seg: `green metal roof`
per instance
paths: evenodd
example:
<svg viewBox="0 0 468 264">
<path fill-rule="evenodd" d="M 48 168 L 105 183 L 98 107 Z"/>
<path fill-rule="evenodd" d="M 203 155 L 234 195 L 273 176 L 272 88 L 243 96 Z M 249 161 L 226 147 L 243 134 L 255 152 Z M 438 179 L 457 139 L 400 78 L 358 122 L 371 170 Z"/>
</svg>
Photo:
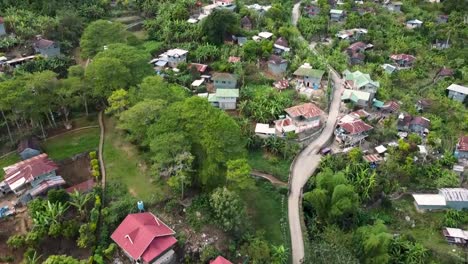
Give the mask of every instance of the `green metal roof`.
<svg viewBox="0 0 468 264">
<path fill-rule="evenodd" d="M 313 69 L 308 67 L 305 67 L 304 65 L 300 67 L 294 72 L 294 75 L 299 76 L 305 76 L 321 79 L 325 72 L 322 70 Z"/>
<path fill-rule="evenodd" d="M 384 102 L 379 100 L 374 100 L 373 105 L 374 106 L 378 108 L 382 108 L 384 106 Z"/>
<path fill-rule="evenodd" d="M 218 102 L 218 100 L 215 94 L 209 94 L 208 97 L 208 101 L 211 102 Z"/>
<path fill-rule="evenodd" d="M 353 90 L 345 89 L 341 98 L 341 100 L 350 100 L 356 103 L 360 100 L 367 101 L 370 99 L 370 93 L 366 92 Z"/>
<path fill-rule="evenodd" d="M 365 74 L 359 71 L 351 72 L 347 70 L 345 72 L 344 70 L 345 78 L 347 81 L 349 80 L 354 82 L 356 87 L 359 88 L 364 86 L 368 84 L 371 84 L 376 87 L 379 87 L 380 85 L 378 81 L 373 81 L 371 78 L 369 74 Z"/>
<path fill-rule="evenodd" d="M 233 97 L 238 98 L 239 96 L 239 89 L 222 89 L 218 88 L 216 91 L 216 97 Z"/>
</svg>

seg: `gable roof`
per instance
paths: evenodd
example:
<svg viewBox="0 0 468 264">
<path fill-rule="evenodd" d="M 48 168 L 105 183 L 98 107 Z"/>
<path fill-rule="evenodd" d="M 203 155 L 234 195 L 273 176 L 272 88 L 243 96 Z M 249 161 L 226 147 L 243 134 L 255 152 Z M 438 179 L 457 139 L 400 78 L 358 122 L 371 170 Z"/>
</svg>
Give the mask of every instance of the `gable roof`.
<svg viewBox="0 0 468 264">
<path fill-rule="evenodd" d="M 44 153 L 37 156 L 31 158 L 3 168 L 5 172 L 5 181 L 13 191 L 23 185 L 32 181 L 39 176 L 49 173 L 58 169 L 58 167 L 53 161 L 49 159 L 47 154 Z"/>
<path fill-rule="evenodd" d="M 313 69 L 309 63 L 305 63 L 297 69 L 294 73 L 294 75 L 299 76 L 306 76 L 314 78 L 321 79 L 325 72 L 326 71 L 315 69 Z"/>
<path fill-rule="evenodd" d="M 362 49 L 362 50 L 366 48 L 367 46 L 368 45 L 363 42 L 359 42 L 361 41 L 357 42 L 356 42 L 350 45 L 347 49 L 352 50 L 354 52 L 355 52 Z"/>
<path fill-rule="evenodd" d="M 211 264 L 231 264 L 233 263 L 221 256 L 218 256 L 215 260 L 211 260 L 210 263 Z"/>
<path fill-rule="evenodd" d="M 174 236 L 175 232 L 153 214 L 148 212 L 143 213 L 129 214 L 117 228 L 111 236 L 112 240 L 118 244 L 123 250 L 135 260 L 141 257 L 145 262 L 149 262 L 166 251 L 174 245 L 177 241 Z"/>
<path fill-rule="evenodd" d="M 351 135 L 360 133 L 368 131 L 374 128 L 361 120 L 357 120 L 355 121 L 341 124 L 340 127 L 350 134 Z"/>
<path fill-rule="evenodd" d="M 303 116 L 301 117 L 307 118 L 316 117 L 322 115 L 323 111 L 313 103 L 306 103 L 299 105 L 295 106 L 285 109 L 285 111 L 289 116 L 293 118 Z"/>
<path fill-rule="evenodd" d="M 279 56 L 275 55 L 271 55 L 269 58 L 268 63 L 276 64 L 280 64 L 287 63 L 287 60 L 286 60 Z"/>
<path fill-rule="evenodd" d="M 284 38 L 283 37 L 279 37 L 275 42 L 274 44 L 279 45 L 283 47 L 289 47 L 288 45 L 288 41 Z"/>
<path fill-rule="evenodd" d="M 394 54 L 389 57 L 393 60 L 399 61 L 400 60 L 411 62 L 415 60 L 417 58 L 412 55 L 406 54 Z"/>
<path fill-rule="evenodd" d="M 468 92 L 468 87 L 456 84 L 451 84 L 447 89 L 447 90 L 452 91 L 454 91 L 459 93 L 466 94 L 467 96 Z"/>
<path fill-rule="evenodd" d="M 436 206 L 446 206 L 446 202 L 444 196 L 443 196 L 439 194 L 412 194 L 413 197 L 417 205 Z"/>
<path fill-rule="evenodd" d="M 416 117 L 415 117 L 410 121 L 410 125 L 419 125 L 423 127 L 428 128 L 430 125 L 430 120 L 426 118 L 418 116 Z"/>
<path fill-rule="evenodd" d="M 454 70 L 449 68 L 444 67 L 436 74 L 439 76 L 453 76 L 454 72 Z"/>
<path fill-rule="evenodd" d="M 368 92 L 355 90 L 345 89 L 342 95 L 341 100 L 351 100 L 356 103 L 358 103 L 359 100 L 368 101 L 370 100 L 371 94 Z"/>
<path fill-rule="evenodd" d="M 342 73 L 345 75 L 345 79 L 348 83 L 357 88 L 360 88 L 366 85 L 370 84 L 376 87 L 380 87 L 380 83 L 377 81 L 373 81 L 370 76 L 369 74 L 365 74 L 359 71 L 351 72 L 348 70 L 346 70 Z"/>
<path fill-rule="evenodd" d="M 458 150 L 461 151 L 468 151 L 468 135 L 466 136 L 464 136 L 460 137 L 457 147 Z"/>
<path fill-rule="evenodd" d="M 44 49 L 48 48 L 53 45 L 54 45 L 55 42 L 53 41 L 41 38 L 34 42 L 34 47 L 38 49 Z"/>
<path fill-rule="evenodd" d="M 197 70 L 198 71 L 201 73 L 205 72 L 208 67 L 208 65 L 196 63 L 192 63 L 191 62 L 190 67 L 195 67 Z"/>
<path fill-rule="evenodd" d="M 216 91 L 215 95 L 217 98 L 221 97 L 225 97 L 238 98 L 239 96 L 239 89 L 216 89 Z"/>
<path fill-rule="evenodd" d="M 212 76 L 212 80 L 226 80 L 237 81 L 237 79 L 235 75 L 233 74 L 221 72 L 214 72 Z"/>
</svg>

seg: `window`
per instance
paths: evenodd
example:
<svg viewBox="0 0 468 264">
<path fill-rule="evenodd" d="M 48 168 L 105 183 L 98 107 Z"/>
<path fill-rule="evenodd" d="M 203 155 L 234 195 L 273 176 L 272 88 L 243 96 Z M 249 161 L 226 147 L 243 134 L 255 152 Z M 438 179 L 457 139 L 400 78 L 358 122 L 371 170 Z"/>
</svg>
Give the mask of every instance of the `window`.
<svg viewBox="0 0 468 264">
<path fill-rule="evenodd" d="M 227 81 L 222 81 L 223 84 L 227 83 L 225 82 Z"/>
</svg>

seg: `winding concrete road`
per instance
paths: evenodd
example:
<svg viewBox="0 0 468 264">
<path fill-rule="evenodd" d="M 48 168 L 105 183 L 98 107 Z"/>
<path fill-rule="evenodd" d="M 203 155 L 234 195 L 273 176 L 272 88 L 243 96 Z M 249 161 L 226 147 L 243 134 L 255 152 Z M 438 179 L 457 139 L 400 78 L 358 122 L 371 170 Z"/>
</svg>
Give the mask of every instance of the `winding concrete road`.
<svg viewBox="0 0 468 264">
<path fill-rule="evenodd" d="M 308 145 L 296 158 L 291 170 L 290 181 L 290 194 L 288 200 L 288 214 L 291 238 L 292 256 L 292 260 L 293 264 L 298 264 L 303 262 L 304 258 L 304 247 L 303 234 L 301 228 L 300 201 L 302 198 L 302 191 L 303 187 L 319 165 L 321 156 L 318 152 L 324 146 L 328 145 L 333 134 L 340 109 L 341 94 L 343 89 L 343 85 L 341 77 L 337 73 L 330 65 L 327 65 L 329 69 L 329 76 L 335 88 L 333 94 L 325 127 L 319 137 Z M 294 5 L 292 13 L 292 24 L 296 25 L 300 14 L 299 10 L 300 2 Z M 312 44 L 308 47 L 317 55 L 314 45 Z"/>
</svg>

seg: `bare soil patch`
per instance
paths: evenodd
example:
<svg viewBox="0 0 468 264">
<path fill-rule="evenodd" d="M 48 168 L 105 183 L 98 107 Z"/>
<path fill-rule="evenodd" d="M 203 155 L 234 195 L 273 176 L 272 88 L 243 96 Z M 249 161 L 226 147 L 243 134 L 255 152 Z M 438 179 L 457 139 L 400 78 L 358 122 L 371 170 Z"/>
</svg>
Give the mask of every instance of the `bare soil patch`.
<svg viewBox="0 0 468 264">
<path fill-rule="evenodd" d="M 90 170 L 90 161 L 88 153 L 83 153 L 72 158 L 66 159 L 58 162 L 59 168 L 57 174 L 63 177 L 67 184 L 71 186 L 84 182 L 92 177 Z"/>
</svg>

